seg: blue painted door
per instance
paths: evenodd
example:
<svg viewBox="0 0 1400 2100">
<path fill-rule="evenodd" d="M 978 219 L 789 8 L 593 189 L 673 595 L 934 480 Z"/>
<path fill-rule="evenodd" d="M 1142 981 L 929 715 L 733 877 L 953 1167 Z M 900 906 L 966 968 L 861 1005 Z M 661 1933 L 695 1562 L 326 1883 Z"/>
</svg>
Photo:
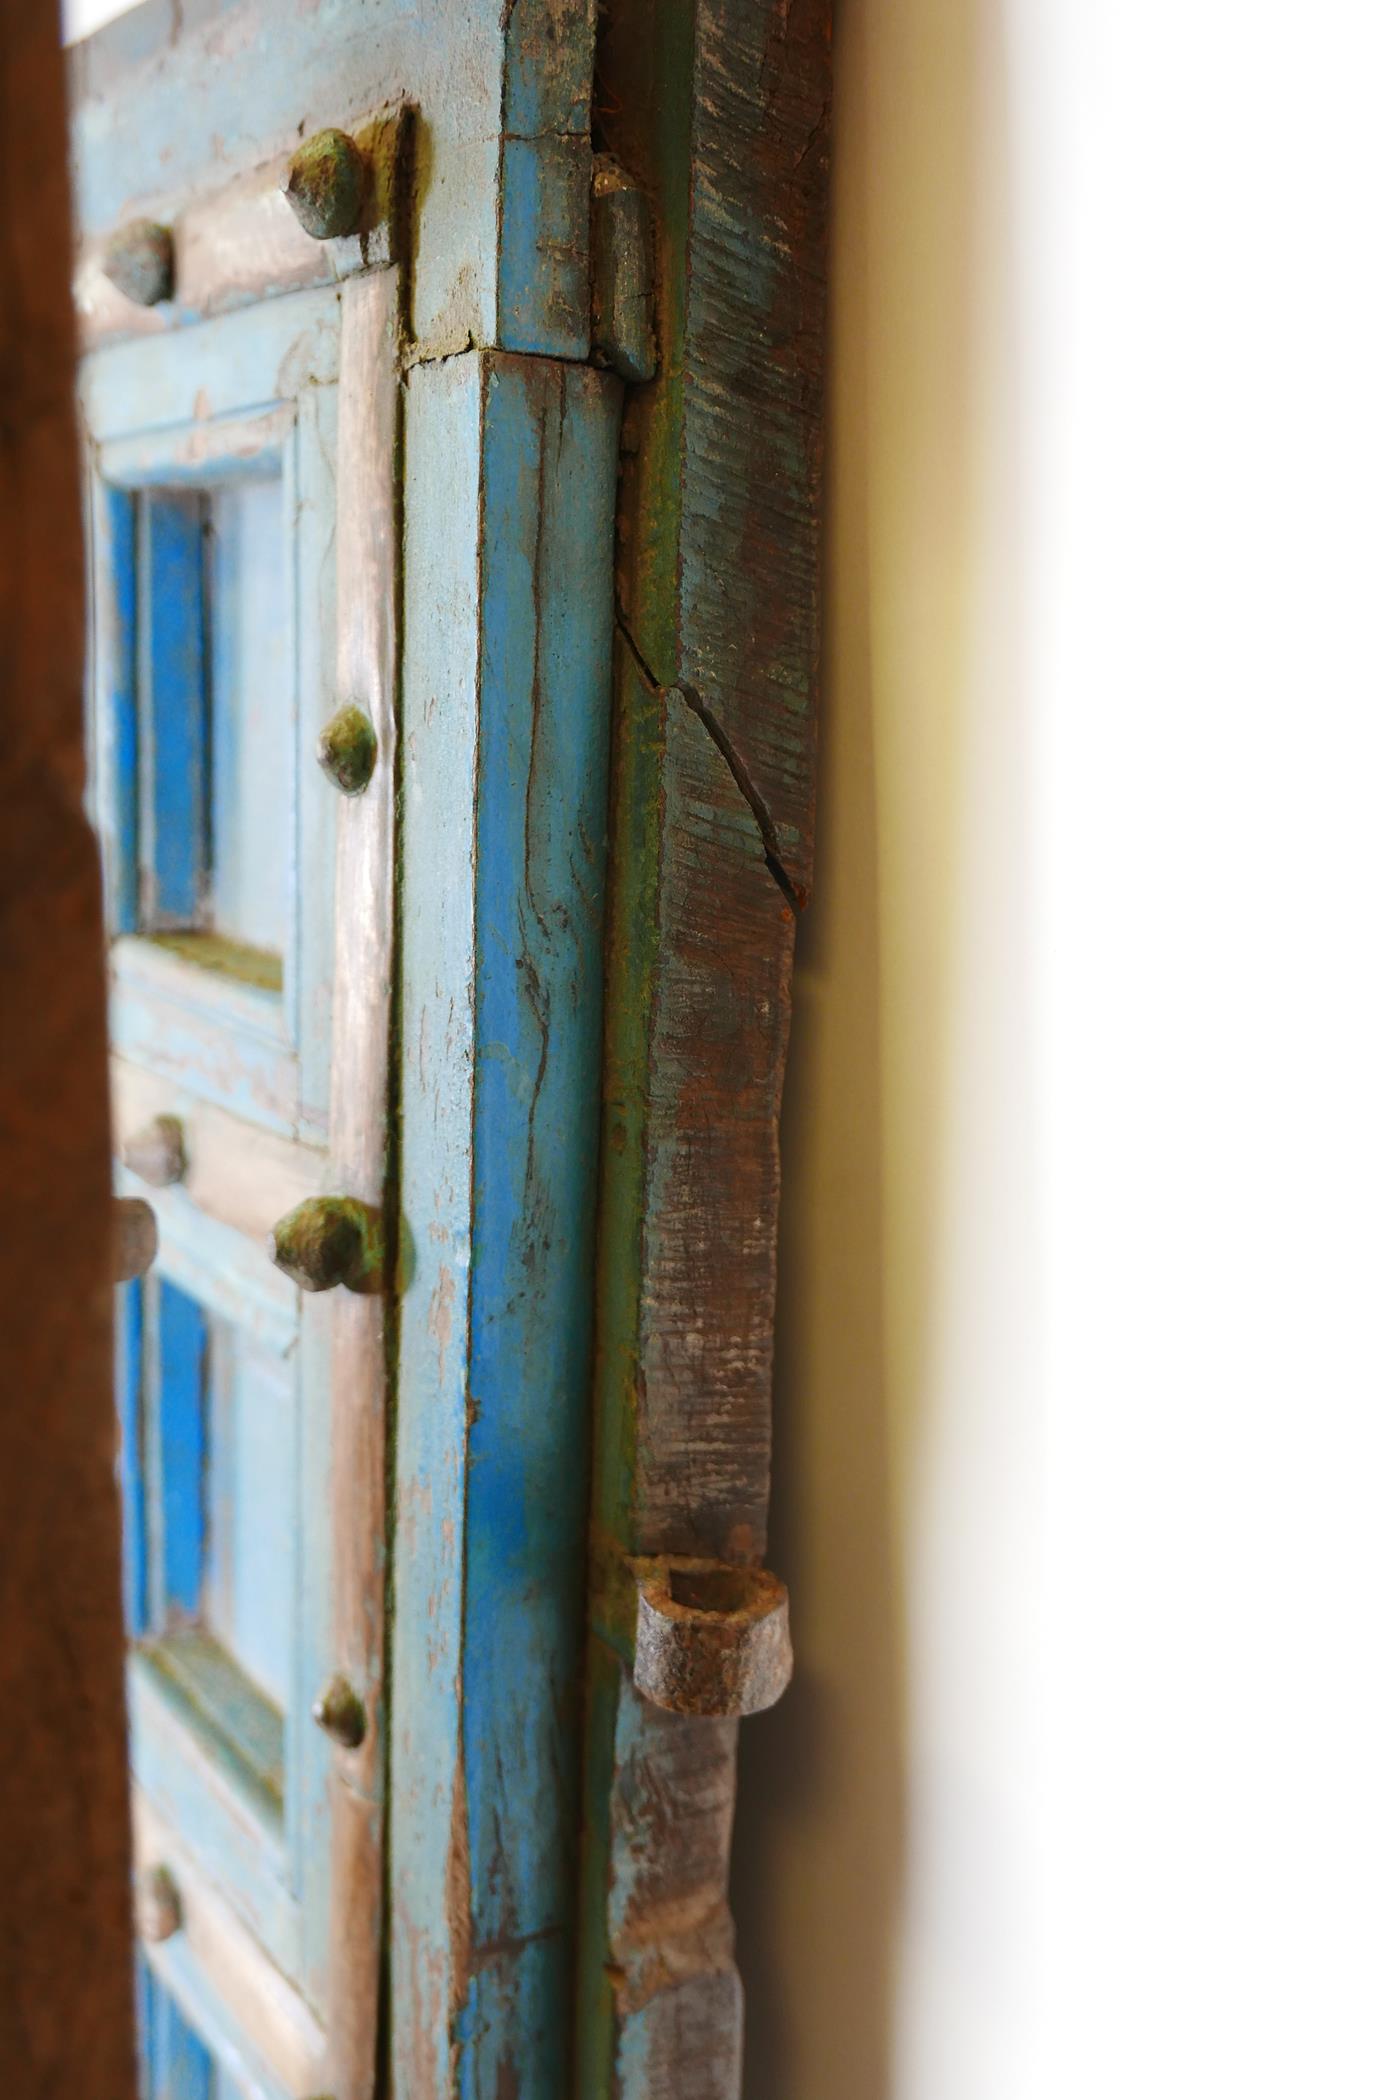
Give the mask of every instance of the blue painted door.
<svg viewBox="0 0 1400 2100">
<path fill-rule="evenodd" d="M 93 782 L 104 836 L 111 931 L 111 1025 L 120 1183 L 156 1207 L 161 1247 L 153 1272 L 124 1289 L 118 1309 L 120 1451 L 125 1486 L 131 1759 L 139 1877 L 166 1890 L 165 1908 L 141 1894 L 147 2085 L 151 2095 L 296 2094 L 338 2063 L 328 2035 L 352 1975 L 373 1992 L 377 1943 L 344 1955 L 335 1912 L 339 1881 L 378 1877 L 382 1836 L 382 1721 L 346 1750 L 314 1722 L 325 1685 L 344 1676 L 369 1714 L 382 1682 L 382 1608 L 376 1595 L 359 1599 L 375 1624 L 347 1645 L 334 1611 L 339 1542 L 329 1485 L 345 1464 L 333 1370 L 345 1311 L 309 1297 L 267 1255 L 276 1221 L 309 1200 L 349 1191 L 383 1212 L 388 993 L 349 997 L 337 976 L 337 916 L 357 908 L 355 845 L 337 841 L 337 791 L 316 765 L 317 734 L 335 709 L 342 441 L 373 451 L 373 359 L 345 385 L 344 347 L 378 329 L 379 392 L 393 396 L 390 271 L 355 290 L 309 289 L 91 350 L 82 376 L 91 463 Z M 369 1359 L 367 1400 L 382 1424 L 387 1364 L 382 1297 L 350 1314 Z M 382 1504 L 369 1477 L 374 1453 L 347 1519 L 358 1564 L 383 1553 Z M 337 1100 L 337 1028 L 383 1044 L 358 1075 L 379 1097 Z M 335 1843 L 339 1795 L 352 1783 L 370 1803 L 358 1844 Z M 393 563 L 364 585 L 393 601 Z M 352 1394 L 353 1432 L 363 1440 L 370 1415 Z M 391 449 L 381 443 L 380 474 L 393 501 Z"/>
<path fill-rule="evenodd" d="M 83 413 L 90 442 L 91 784 L 107 875 L 118 1181 L 157 1210 L 161 1248 L 152 1273 L 120 1294 L 117 1400 L 131 1647 L 128 1681 L 145 2090 L 163 2100 L 563 2097 L 571 2027 L 611 638 L 613 502 L 621 386 L 593 353 L 589 253 L 593 9 L 574 0 L 367 0 L 297 9 L 225 0 L 183 26 L 154 0 L 76 55 L 74 93 Z M 345 193 L 305 197 L 328 165 Z"/>
</svg>

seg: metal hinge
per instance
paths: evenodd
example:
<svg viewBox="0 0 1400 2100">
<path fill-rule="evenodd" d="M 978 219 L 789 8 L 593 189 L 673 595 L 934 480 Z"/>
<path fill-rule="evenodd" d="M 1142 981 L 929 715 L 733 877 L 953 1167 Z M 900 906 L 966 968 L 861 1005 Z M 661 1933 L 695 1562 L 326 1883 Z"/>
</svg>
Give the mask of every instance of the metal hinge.
<svg viewBox="0 0 1400 2100">
<path fill-rule="evenodd" d="M 652 252 L 646 200 L 641 189 L 614 155 L 601 154 L 594 157 L 591 193 L 592 302 L 592 340 L 595 359 L 609 366 L 627 383 L 641 383 L 655 376 L 657 356 L 652 307 Z"/>
</svg>

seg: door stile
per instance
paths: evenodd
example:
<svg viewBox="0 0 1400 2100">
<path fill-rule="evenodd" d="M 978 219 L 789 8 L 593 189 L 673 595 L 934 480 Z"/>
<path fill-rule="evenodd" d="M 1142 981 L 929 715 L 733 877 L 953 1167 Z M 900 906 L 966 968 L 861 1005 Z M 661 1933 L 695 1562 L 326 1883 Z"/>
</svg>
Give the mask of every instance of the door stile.
<svg viewBox="0 0 1400 2100">
<path fill-rule="evenodd" d="M 558 2100 L 568 2090 L 576 1889 L 579 1724 L 606 841 L 613 525 L 620 382 L 586 365 L 481 351 L 411 369 L 406 415 L 401 1326 L 396 1469 L 391 1980 L 394 2092 L 421 2100 Z"/>
<path fill-rule="evenodd" d="M 329 1186 L 370 1207 L 386 1247 L 392 1249 L 394 1195 L 389 1163 L 395 929 L 399 510 L 397 484 L 401 390 L 397 363 L 398 269 L 354 279 L 343 288 L 336 503 L 337 633 L 335 699 L 362 711 L 372 729 L 377 754 L 367 786 L 338 798 Z M 332 1747 L 328 1919 L 328 2037 L 336 2100 L 372 2100 L 376 2074 L 387 1721 L 385 1696 L 386 1470 L 390 1385 L 388 1265 L 383 1259 L 372 1288 L 327 1293 L 330 1331 L 330 1643 L 322 1677 L 347 1682 L 364 1711 L 364 1740 Z"/>
<path fill-rule="evenodd" d="M 814 769 L 824 220 L 830 61 L 828 0 L 613 0 L 598 49 L 600 141 L 644 188 L 654 215 L 660 371 L 629 403 L 619 496 L 614 762 L 593 1463 L 592 1546 L 575 2100 L 737 2100 L 742 2076 L 742 2000 L 727 1893 L 739 1717 L 773 1703 L 791 1671 L 785 1590 L 766 1569 L 780 1109 L 795 923 L 810 888 Z"/>
</svg>

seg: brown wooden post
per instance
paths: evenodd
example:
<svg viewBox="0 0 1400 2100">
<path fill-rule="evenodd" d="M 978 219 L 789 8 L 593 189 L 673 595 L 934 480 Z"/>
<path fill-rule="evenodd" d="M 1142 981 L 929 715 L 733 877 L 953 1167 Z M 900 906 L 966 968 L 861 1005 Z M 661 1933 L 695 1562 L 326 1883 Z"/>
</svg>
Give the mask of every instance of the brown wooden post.
<svg viewBox="0 0 1400 2100">
<path fill-rule="evenodd" d="M 65 97 L 56 0 L 0 0 L 0 760 L 0 1177 L 5 1219 L 0 1267 L 0 1713 L 3 1717 L 3 1782 L 0 1786 L 0 2065 L 9 2099 L 124 2100 L 135 2091 L 118 1502 L 114 1478 L 111 1331 L 112 1206 L 100 893 L 96 846 L 81 809 L 83 576 L 75 415 Z"/>
<path fill-rule="evenodd" d="M 581 1908 L 578 2079 L 579 2100 L 739 2100 L 743 2003 L 727 1896 L 738 1721 L 779 1696 L 792 1665 L 781 1573 L 766 1569 L 780 1112 L 795 926 L 812 878 L 824 245 L 830 53 L 828 0 L 611 0 L 599 42 L 597 112 L 601 142 L 647 197 L 656 270 L 657 375 L 632 389 L 624 424 L 618 506 L 617 619 L 592 1536 L 593 1564 Z"/>
</svg>

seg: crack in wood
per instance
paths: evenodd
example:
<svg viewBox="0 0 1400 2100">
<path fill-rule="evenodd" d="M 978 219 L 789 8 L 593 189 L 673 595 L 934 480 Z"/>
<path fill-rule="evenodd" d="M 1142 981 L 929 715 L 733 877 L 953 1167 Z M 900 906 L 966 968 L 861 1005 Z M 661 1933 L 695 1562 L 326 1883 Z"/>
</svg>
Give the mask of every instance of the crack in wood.
<svg viewBox="0 0 1400 2100">
<path fill-rule="evenodd" d="M 615 625 L 649 690 L 659 698 L 676 692 L 700 722 L 717 749 L 757 825 L 769 873 L 794 914 L 803 910 L 808 902 L 807 892 L 790 874 L 782 857 L 778 833 L 772 815 L 748 768 L 723 725 L 693 685 L 684 680 L 668 686 L 654 675 L 619 606 L 614 608 Z"/>
</svg>

